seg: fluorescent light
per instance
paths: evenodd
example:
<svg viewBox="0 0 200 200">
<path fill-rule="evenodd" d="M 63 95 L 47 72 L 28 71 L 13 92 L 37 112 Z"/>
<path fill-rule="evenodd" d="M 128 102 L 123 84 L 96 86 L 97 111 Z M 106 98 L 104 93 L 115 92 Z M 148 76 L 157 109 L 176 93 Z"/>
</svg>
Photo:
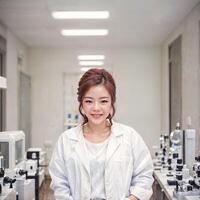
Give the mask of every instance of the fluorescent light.
<svg viewBox="0 0 200 200">
<path fill-rule="evenodd" d="M 101 66 L 105 63 L 102 61 L 81 61 L 80 60 L 79 65 L 88 66 Z"/>
<path fill-rule="evenodd" d="M 54 11 L 56 12 L 52 12 L 52 17 L 56 19 L 105 19 L 109 18 L 109 12 L 107 11 Z"/>
<path fill-rule="evenodd" d="M 63 29 L 61 32 L 62 35 L 67 36 L 103 36 L 108 34 L 108 30 L 106 29 Z"/>
<path fill-rule="evenodd" d="M 104 60 L 105 58 L 105 56 L 103 55 L 79 55 L 78 58 L 78 60 Z"/>
<path fill-rule="evenodd" d="M 84 72 L 88 71 L 88 70 L 92 68 L 90 67 L 82 67 L 80 70 Z"/>
</svg>

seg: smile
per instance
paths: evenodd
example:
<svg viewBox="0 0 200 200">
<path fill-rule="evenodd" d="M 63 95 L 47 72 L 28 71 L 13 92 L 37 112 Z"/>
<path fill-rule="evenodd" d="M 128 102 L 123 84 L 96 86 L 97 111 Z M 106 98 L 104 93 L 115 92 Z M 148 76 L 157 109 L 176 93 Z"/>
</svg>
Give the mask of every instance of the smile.
<svg viewBox="0 0 200 200">
<path fill-rule="evenodd" d="M 90 115 L 94 118 L 99 118 L 104 114 L 92 114 Z"/>
</svg>

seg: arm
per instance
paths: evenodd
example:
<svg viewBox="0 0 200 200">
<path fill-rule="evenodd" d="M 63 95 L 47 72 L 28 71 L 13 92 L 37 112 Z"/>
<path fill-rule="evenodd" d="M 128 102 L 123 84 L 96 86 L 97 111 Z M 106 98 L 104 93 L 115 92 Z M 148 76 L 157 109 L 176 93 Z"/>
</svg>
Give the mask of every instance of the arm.
<svg viewBox="0 0 200 200">
<path fill-rule="evenodd" d="M 145 200 L 149 200 L 152 194 L 152 190 L 153 176 L 152 177 L 153 171 L 153 166 L 151 156 L 147 147 L 142 138 L 138 135 L 137 135 L 136 139 L 134 136 L 133 141 L 133 149 L 132 149 L 134 160 L 134 168 L 132 177 L 130 190 L 131 196 L 128 197 L 132 200 L 136 200 L 135 199 Z"/>
<path fill-rule="evenodd" d="M 61 136 L 58 141 L 54 150 L 49 166 L 49 172 L 52 180 L 51 185 L 51 187 L 54 191 L 54 195 L 56 199 L 57 200 L 73 200 L 73 199 L 70 193 L 70 189 L 68 179 L 66 172 L 65 165 L 63 157 L 64 152 L 63 151 L 62 136 Z"/>
</svg>

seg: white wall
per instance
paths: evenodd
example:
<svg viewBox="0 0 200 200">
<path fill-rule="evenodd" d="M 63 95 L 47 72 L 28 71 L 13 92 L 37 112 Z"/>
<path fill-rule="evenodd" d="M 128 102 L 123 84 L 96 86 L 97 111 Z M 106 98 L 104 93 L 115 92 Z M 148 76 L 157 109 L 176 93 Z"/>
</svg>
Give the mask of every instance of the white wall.
<svg viewBox="0 0 200 200">
<path fill-rule="evenodd" d="M 192 11 L 174 31 L 170 35 L 164 43 L 162 49 L 162 110 L 162 130 L 169 130 L 169 98 L 168 87 L 169 83 L 168 76 L 168 45 L 182 33 L 182 122 L 183 128 L 187 128 L 187 117 L 190 116 L 192 117 L 192 122 L 193 126 L 199 134 L 200 120 L 200 72 L 200 50 L 199 52 L 200 36 L 199 26 L 200 18 L 200 5 L 196 6 Z"/>
<path fill-rule="evenodd" d="M 137 130 L 142 136 L 149 147 L 151 149 L 153 144 L 158 144 L 159 136 L 161 133 L 161 80 L 161 70 L 160 66 L 161 62 L 160 57 L 160 48 L 138 48 L 136 49 L 129 49 L 115 52 L 114 65 L 114 75 L 116 80 L 117 86 L 117 115 L 116 113 L 117 120 L 131 126 Z"/>
<path fill-rule="evenodd" d="M 0 23 L 0 35 L 4 37 L 5 39 L 6 37 L 6 27 Z"/>
<path fill-rule="evenodd" d="M 0 34 L 6 39 L 7 43 L 6 64 L 7 87 L 6 98 L 6 130 L 17 130 L 18 128 L 18 70 L 21 70 L 28 74 L 27 57 L 27 50 L 26 46 L 15 37 L 7 28 L 0 24 Z M 22 65 L 20 69 L 17 63 L 17 59 L 18 55 L 19 54 L 23 55 L 24 59 L 23 65 Z"/>
<path fill-rule="evenodd" d="M 8 80 L 7 101 L 7 110 L 6 114 L 7 118 L 7 130 L 11 130 L 18 129 L 18 70 L 31 75 L 32 83 L 32 146 L 38 146 L 43 147 L 44 140 L 52 140 L 54 144 L 63 130 L 63 72 L 72 73 L 79 71 L 77 64 L 76 57 L 81 50 L 53 49 L 46 48 L 30 49 L 29 54 L 27 47 L 16 38 L 10 31 L 5 28 L 0 26 L 0 32 L 7 40 L 7 76 Z M 120 122 L 122 122 L 135 128 L 142 136 L 150 148 L 153 144 L 158 143 L 158 137 L 161 131 L 160 126 L 161 114 L 160 116 L 161 105 L 160 96 L 161 92 L 160 87 L 160 48 L 143 48 L 112 50 L 105 51 L 107 65 L 113 74 L 117 84 L 117 110 L 115 118 Z M 23 65 L 18 67 L 17 60 L 18 55 L 23 56 Z"/>
<path fill-rule="evenodd" d="M 116 118 L 117 120 L 133 127 L 139 131 L 149 146 L 150 147 L 157 141 L 160 133 L 161 106 L 160 93 L 161 95 L 160 84 L 161 83 L 160 76 L 160 48 L 140 48 L 135 49 L 109 50 L 105 52 L 107 60 L 112 56 L 112 63 L 109 63 L 110 67 L 113 72 L 118 87 L 117 110 Z M 77 63 L 73 61 L 76 60 L 77 50 L 57 49 L 42 48 L 40 49 L 30 49 L 29 60 L 30 71 L 32 78 L 32 145 L 43 147 L 44 140 L 52 140 L 54 144 L 63 129 L 63 84 L 62 76 L 63 72 L 70 72 L 79 70 L 78 69 Z"/>
<path fill-rule="evenodd" d="M 80 50 L 68 50 L 63 48 L 53 49 L 46 48 L 30 49 L 29 54 L 26 46 L 21 43 L 11 32 L 4 28 L 4 35 L 7 39 L 7 76 L 8 80 L 7 101 L 7 130 L 13 130 L 18 128 L 18 68 L 26 73 L 31 75 L 32 83 L 32 146 L 43 146 L 45 140 L 52 140 L 54 144 L 63 129 L 63 72 L 71 73 L 79 71 L 77 64 L 76 57 L 80 52 Z M 161 131 L 160 124 L 161 114 L 160 116 L 161 106 L 160 96 L 161 92 L 160 85 L 160 48 L 151 48 L 143 48 L 112 50 L 105 51 L 107 65 L 112 72 L 116 80 L 117 86 L 117 110 L 115 118 L 120 122 L 124 123 L 133 127 L 140 133 L 150 148 L 153 144 L 158 143 L 158 137 Z M 24 61 L 22 66 L 17 66 L 17 55 L 23 56 Z"/>
</svg>

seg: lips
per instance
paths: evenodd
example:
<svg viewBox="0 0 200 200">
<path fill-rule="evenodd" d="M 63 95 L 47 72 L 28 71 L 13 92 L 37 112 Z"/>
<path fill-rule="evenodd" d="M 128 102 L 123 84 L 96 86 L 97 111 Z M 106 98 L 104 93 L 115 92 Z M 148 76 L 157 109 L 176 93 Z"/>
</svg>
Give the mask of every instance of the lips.
<svg viewBox="0 0 200 200">
<path fill-rule="evenodd" d="M 96 119 L 100 118 L 103 114 L 91 114 L 92 117 Z"/>
</svg>

